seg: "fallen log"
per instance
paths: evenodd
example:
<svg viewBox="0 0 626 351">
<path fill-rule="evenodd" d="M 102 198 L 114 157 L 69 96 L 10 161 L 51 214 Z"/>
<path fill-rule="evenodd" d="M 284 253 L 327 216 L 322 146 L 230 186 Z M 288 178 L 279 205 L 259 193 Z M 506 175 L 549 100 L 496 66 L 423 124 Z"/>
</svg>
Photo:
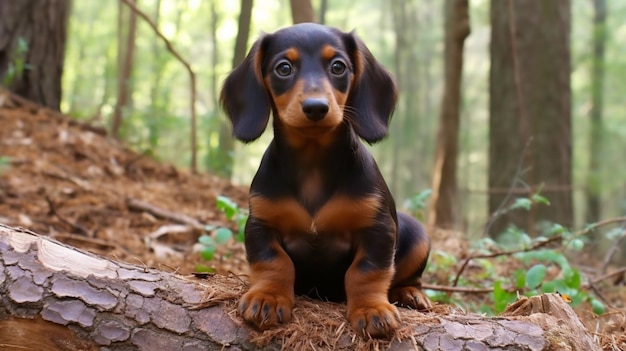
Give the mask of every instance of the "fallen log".
<svg viewBox="0 0 626 351">
<path fill-rule="evenodd" d="M 297 298 L 293 321 L 282 327 L 262 332 L 251 329 L 236 313 L 236 301 L 247 286 L 239 277 L 210 276 L 206 279 L 178 275 L 140 266 L 117 262 L 69 246 L 29 231 L 0 224 L 0 350 L 217 350 L 296 350 L 305 349 L 326 350 L 380 349 L 403 350 L 409 349 L 422 350 L 600 350 L 570 307 L 556 293 L 518 300 L 500 318 L 463 313 L 447 306 L 437 306 L 427 314 L 401 308 L 402 326 L 392 340 L 373 340 L 356 336 L 345 322 L 345 305 Z"/>
</svg>

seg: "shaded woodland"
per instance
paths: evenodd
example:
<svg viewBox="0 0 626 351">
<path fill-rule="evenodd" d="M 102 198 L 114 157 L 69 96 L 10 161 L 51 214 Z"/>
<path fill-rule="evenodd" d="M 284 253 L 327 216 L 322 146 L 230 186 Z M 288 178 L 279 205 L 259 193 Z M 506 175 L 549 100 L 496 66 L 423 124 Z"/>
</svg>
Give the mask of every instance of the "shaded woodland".
<svg viewBox="0 0 626 351">
<path fill-rule="evenodd" d="M 199 271 L 246 275 L 245 253 L 238 235 L 246 218 L 246 191 L 272 133 L 270 129 L 255 143 L 243 145 L 232 138 L 231 126 L 217 102 L 223 79 L 242 60 L 258 35 L 295 23 L 312 21 L 356 32 L 395 77 L 400 93 L 387 140 L 370 147 L 399 207 L 427 223 L 434 242 L 425 285 L 432 300 L 475 313 L 499 314 L 520 295 L 563 294 L 604 351 L 626 348 L 626 290 L 626 166 L 621 158 L 626 146 L 626 115 L 623 96 L 626 92 L 626 3 L 614 0 L 513 1 L 457 0 L 434 1 L 418 0 L 256 0 L 129 0 L 109 1 L 23 0 L 0 2 L 0 225 L 22 227 L 109 258 L 184 274 Z M 0 274 L 0 291 L 9 291 L 11 280 Z M 13 307 L 0 307 L 0 322 Z M 417 344 L 426 349 L 425 339 Z"/>
</svg>

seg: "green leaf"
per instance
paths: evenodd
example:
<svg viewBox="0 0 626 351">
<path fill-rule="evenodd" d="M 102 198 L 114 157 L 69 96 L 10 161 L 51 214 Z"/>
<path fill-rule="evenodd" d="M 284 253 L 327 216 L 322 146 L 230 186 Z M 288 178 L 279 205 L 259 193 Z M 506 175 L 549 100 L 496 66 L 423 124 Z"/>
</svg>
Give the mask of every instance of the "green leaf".
<svg viewBox="0 0 626 351">
<path fill-rule="evenodd" d="M 214 273 L 217 271 L 213 268 L 205 265 L 200 264 L 196 264 L 195 266 L 195 270 L 196 272 L 209 273 Z"/>
<path fill-rule="evenodd" d="M 545 197 L 536 193 L 537 194 L 533 194 L 531 197 L 532 202 L 536 204 L 541 204 L 550 205 L 550 201 Z"/>
<path fill-rule="evenodd" d="M 494 283 L 494 308 L 497 313 L 503 312 L 507 305 L 512 302 L 516 300 L 516 294 L 510 293 L 503 289 L 501 280 Z"/>
<path fill-rule="evenodd" d="M 215 251 L 216 251 L 215 247 L 208 246 L 203 250 L 200 252 L 201 256 L 204 260 L 209 261 L 213 260 L 213 259 L 215 255 Z"/>
<path fill-rule="evenodd" d="M 517 198 L 514 203 L 510 206 L 510 210 L 512 210 L 522 208 L 528 210 L 530 210 L 532 203 L 532 201 L 530 199 L 526 198 Z"/>
<path fill-rule="evenodd" d="M 231 230 L 229 228 L 221 227 L 215 232 L 215 240 L 217 244 L 223 244 L 225 243 L 232 238 L 233 234 Z"/>
<path fill-rule="evenodd" d="M 606 312 L 606 308 L 603 303 L 600 300 L 593 298 L 592 297 L 590 302 L 594 313 L 598 315 L 601 315 L 605 313 Z"/>
<path fill-rule="evenodd" d="M 215 244 L 215 240 L 210 236 L 206 235 L 202 235 L 198 238 L 198 242 L 203 245 L 206 246 L 214 246 Z"/>
<path fill-rule="evenodd" d="M 529 269 L 526 275 L 526 283 L 528 288 L 534 289 L 538 287 L 543 281 L 546 275 L 547 268 L 542 264 L 537 264 Z"/>
<path fill-rule="evenodd" d="M 235 238 L 237 242 L 244 242 L 245 236 L 245 227 L 241 226 L 240 226 L 237 233 L 236 238 Z"/>
<path fill-rule="evenodd" d="M 542 234 L 546 236 L 546 237 L 550 237 L 563 234 L 567 232 L 567 229 L 563 226 L 559 224 L 553 224 L 549 226 L 549 228 Z"/>
<path fill-rule="evenodd" d="M 561 290 L 557 287 L 557 283 L 554 281 L 550 281 L 543 283 L 541 286 L 541 292 L 544 293 L 556 293 L 554 292 L 559 291 Z"/>
<path fill-rule="evenodd" d="M 238 211 L 238 207 L 236 203 L 234 202 L 229 198 L 224 196 L 218 196 L 216 200 L 216 204 L 218 209 L 224 212 L 229 220 L 233 218 L 233 217 Z"/>
<path fill-rule="evenodd" d="M 523 269 L 519 269 L 514 272 L 515 283 L 515 287 L 519 290 L 523 289 L 525 287 L 526 283 L 526 273 Z"/>
<path fill-rule="evenodd" d="M 573 269 L 569 268 L 570 269 L 564 270 L 563 274 L 565 278 L 565 282 L 568 287 L 574 289 L 579 289 L 581 285 L 581 278 L 580 273 L 577 269 Z"/>
<path fill-rule="evenodd" d="M 567 243 L 567 248 L 568 248 L 575 251 L 581 251 L 584 247 L 584 241 L 581 239 L 573 239 Z"/>
</svg>

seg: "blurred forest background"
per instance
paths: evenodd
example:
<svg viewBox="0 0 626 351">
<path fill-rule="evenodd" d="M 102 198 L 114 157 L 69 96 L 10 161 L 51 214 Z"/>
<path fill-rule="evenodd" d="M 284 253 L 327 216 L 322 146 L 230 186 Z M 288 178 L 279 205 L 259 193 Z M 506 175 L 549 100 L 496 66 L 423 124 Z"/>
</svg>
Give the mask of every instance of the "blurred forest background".
<svg viewBox="0 0 626 351">
<path fill-rule="evenodd" d="M 298 21 L 316 21 L 348 31 L 355 30 L 378 59 L 395 75 L 401 92 L 388 139 L 371 148 L 400 206 L 428 219 L 430 223 L 474 235 L 503 233 L 510 223 L 531 233 L 543 231 L 545 220 L 571 228 L 626 214 L 626 164 L 622 159 L 626 144 L 626 83 L 626 2 L 603 0 L 546 1 L 428 0 L 254 0 L 154 0 L 76 1 L 34 1 L 59 29 L 38 28 L 51 35 L 44 39 L 57 49 L 57 64 L 46 64 L 56 73 L 45 74 L 33 59 L 54 56 L 37 54 L 41 43 L 15 31 L 6 36 L 13 12 L 33 1 L 4 2 L 0 20 L 6 24 L 0 40 L 0 74 L 6 87 L 76 118 L 106 128 L 111 136 L 163 162 L 196 171 L 217 174 L 239 184 L 249 184 L 271 135 L 270 129 L 260 141 L 246 146 L 233 141 L 226 117 L 217 104 L 221 82 L 262 32 L 270 32 Z M 37 71 L 47 78 L 62 71 L 62 83 L 57 97 L 37 96 L 35 84 L 24 81 L 36 79 Z M 425 213 L 427 203 L 434 209 Z"/>
</svg>

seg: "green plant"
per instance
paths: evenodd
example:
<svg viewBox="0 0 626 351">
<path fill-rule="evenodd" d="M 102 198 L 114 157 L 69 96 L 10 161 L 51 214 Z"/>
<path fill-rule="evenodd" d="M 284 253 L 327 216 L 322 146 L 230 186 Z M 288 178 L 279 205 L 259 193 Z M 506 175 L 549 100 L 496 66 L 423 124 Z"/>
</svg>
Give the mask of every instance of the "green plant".
<svg viewBox="0 0 626 351">
<path fill-rule="evenodd" d="M 241 208 L 233 201 L 229 198 L 224 196 L 218 196 L 216 200 L 216 207 L 225 214 L 228 220 L 231 221 L 236 229 L 236 235 L 230 228 L 223 226 L 205 226 L 205 233 L 198 238 L 198 242 L 201 246 L 200 254 L 203 259 L 207 261 L 213 260 L 218 247 L 226 243 L 233 238 L 239 242 L 243 242 L 244 238 L 244 234 L 245 224 L 248 218 L 248 214 L 247 210 Z M 202 272 L 211 271 L 211 268 L 203 265 L 197 265 L 196 270 Z"/>
<path fill-rule="evenodd" d="M 423 222 L 426 216 L 426 212 L 428 205 L 428 199 L 432 193 L 432 189 L 425 189 L 414 196 L 405 201 L 404 207 L 414 216 Z"/>
<path fill-rule="evenodd" d="M 503 311 L 507 305 L 515 301 L 519 295 L 530 296 L 546 293 L 560 293 L 574 307 L 584 302 L 588 302 L 596 314 L 605 313 L 605 305 L 586 289 L 581 282 L 586 280 L 582 273 L 571 265 L 567 254 L 581 251 L 586 244 L 583 235 L 596 228 L 600 224 L 593 224 L 578 232 L 573 232 L 558 223 L 541 222 L 536 229 L 540 234 L 534 238 L 522 229 L 512 226 L 499 236 L 497 241 L 487 238 L 476 241 L 473 246 L 477 253 L 464 261 L 452 285 L 475 286 L 480 283 L 486 289 L 485 283 L 491 285 L 493 291 L 479 308 L 482 313 L 497 314 Z M 502 214 L 515 209 L 528 209 L 537 204 L 549 204 L 548 200 L 537 193 L 528 198 L 518 198 L 500 212 Z M 464 278 L 460 275 L 471 260 L 477 268 L 471 276 Z M 493 265 L 485 264 L 493 260 L 497 262 Z"/>
<path fill-rule="evenodd" d="M 30 65 L 26 63 L 26 56 L 28 52 L 28 44 L 24 38 L 20 37 L 17 40 L 17 45 L 11 59 L 8 63 L 7 69 L 5 75 L 2 79 L 2 85 L 8 86 L 12 83 L 14 79 L 22 74 L 24 70 L 30 69 Z"/>
</svg>

